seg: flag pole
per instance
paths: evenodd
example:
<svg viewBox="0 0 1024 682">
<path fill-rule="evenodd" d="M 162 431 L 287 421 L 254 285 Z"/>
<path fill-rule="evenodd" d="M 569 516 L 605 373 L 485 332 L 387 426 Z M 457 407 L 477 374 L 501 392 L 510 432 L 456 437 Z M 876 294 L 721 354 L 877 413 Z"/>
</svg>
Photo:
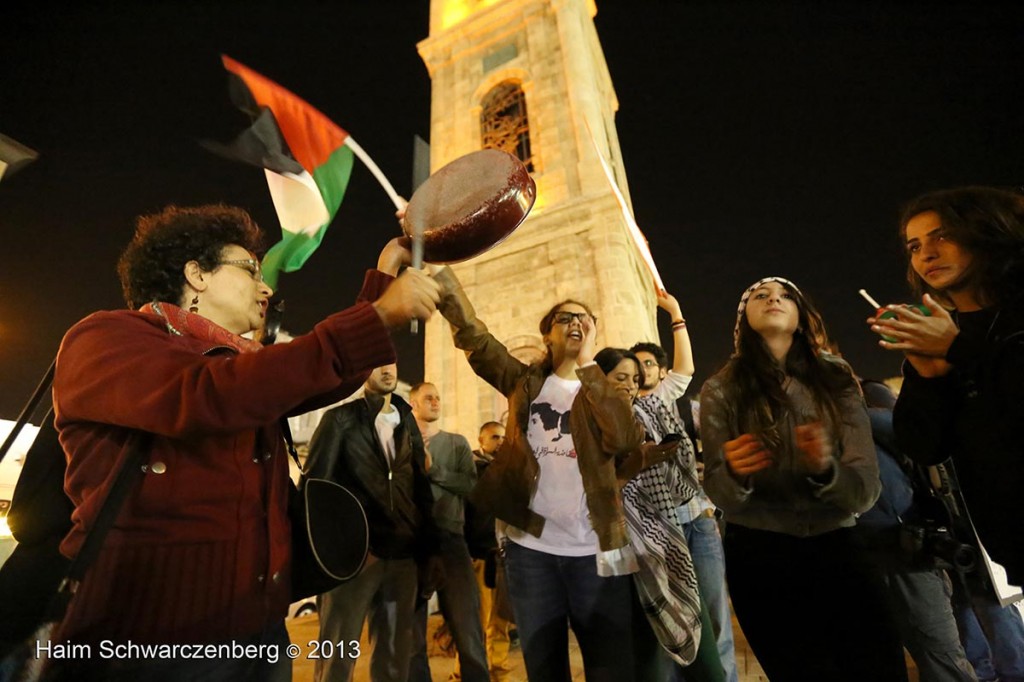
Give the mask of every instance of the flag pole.
<svg viewBox="0 0 1024 682">
<path fill-rule="evenodd" d="M 398 194 L 379 167 L 365 151 L 352 137 L 348 135 L 344 142 L 371 172 L 391 199 L 397 211 L 403 211 L 409 203 Z M 422 227 L 413 234 L 412 243 L 412 268 L 422 269 L 423 247 Z M 413 319 L 410 324 L 410 333 L 418 334 L 419 327 L 417 319 Z"/>
<path fill-rule="evenodd" d="M 391 199 L 396 209 L 400 210 L 404 209 L 407 203 L 396 191 L 378 166 L 359 144 L 350 136 L 347 136 L 344 142 L 371 172 Z"/>
<path fill-rule="evenodd" d="M 622 212 L 630 235 L 651 275 L 657 292 L 666 292 L 664 284 L 653 258 L 647 241 L 629 208 L 622 193 L 615 180 L 612 170 L 600 150 L 588 120 L 584 117 L 584 122 L 587 129 L 596 154 L 615 198 Z"/>
</svg>

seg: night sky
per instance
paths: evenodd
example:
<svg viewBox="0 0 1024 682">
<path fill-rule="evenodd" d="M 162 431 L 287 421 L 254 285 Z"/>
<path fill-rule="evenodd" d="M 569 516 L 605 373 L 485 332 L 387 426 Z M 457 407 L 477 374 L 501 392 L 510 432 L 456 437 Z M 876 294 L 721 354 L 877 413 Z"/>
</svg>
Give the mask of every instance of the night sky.
<svg viewBox="0 0 1024 682">
<path fill-rule="evenodd" d="M 896 228 L 898 205 L 923 191 L 967 184 L 1024 185 L 1024 117 L 1019 106 L 1024 58 L 1024 11 L 1017 4 L 866 2 L 598 1 L 597 27 L 621 106 L 616 119 L 635 212 L 669 289 L 680 299 L 695 347 L 698 386 L 728 358 L 737 297 L 748 284 L 767 274 L 791 278 L 818 304 L 841 351 L 862 376 L 896 375 L 900 357 L 879 349 L 862 321 L 871 311 L 855 292 L 864 286 L 883 303 L 909 300 Z M 0 417 L 13 419 L 52 357 L 66 328 L 93 310 L 123 307 L 114 266 L 137 214 L 175 203 L 227 202 L 248 208 L 274 242 L 277 221 L 261 171 L 215 157 L 198 145 L 201 139 L 229 140 L 248 122 L 230 103 L 218 54 L 226 53 L 306 98 L 354 136 L 406 196 L 410 193 L 413 135 L 429 138 L 429 76 L 414 47 L 428 32 L 428 2 L 177 2 L 48 5 L 5 9 L 0 47 L 0 132 L 38 150 L 41 159 L 0 183 Z M 358 161 L 344 201 L 324 244 L 302 271 L 281 277 L 288 330 L 302 334 L 326 314 L 350 304 L 382 244 L 397 231 L 390 201 Z M 407 336 L 399 339 L 401 376 L 409 382 L 422 379 L 422 350 Z"/>
</svg>

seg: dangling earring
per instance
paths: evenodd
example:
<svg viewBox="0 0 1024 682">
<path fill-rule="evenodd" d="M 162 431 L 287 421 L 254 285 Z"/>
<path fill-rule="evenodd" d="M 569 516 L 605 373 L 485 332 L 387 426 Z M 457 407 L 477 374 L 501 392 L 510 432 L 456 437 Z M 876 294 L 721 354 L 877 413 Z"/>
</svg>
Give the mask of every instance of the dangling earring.
<svg viewBox="0 0 1024 682">
<path fill-rule="evenodd" d="M 194 314 L 199 312 L 199 305 L 198 307 L 199 300 L 198 293 L 193 298 L 190 304 L 189 308 L 189 312 Z"/>
</svg>

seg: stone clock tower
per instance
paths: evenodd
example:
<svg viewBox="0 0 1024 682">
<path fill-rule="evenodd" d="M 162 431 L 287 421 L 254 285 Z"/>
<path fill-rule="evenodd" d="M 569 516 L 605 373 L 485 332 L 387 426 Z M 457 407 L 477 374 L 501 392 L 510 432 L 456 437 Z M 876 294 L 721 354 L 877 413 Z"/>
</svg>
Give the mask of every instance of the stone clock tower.
<svg viewBox="0 0 1024 682">
<path fill-rule="evenodd" d="M 417 46 L 432 79 L 431 130 L 431 171 L 436 170 L 459 156 L 484 148 L 499 148 L 517 155 L 526 164 L 538 186 L 538 199 L 529 217 L 509 239 L 491 251 L 453 267 L 483 321 L 517 358 L 529 363 L 544 354 L 538 322 L 553 304 L 568 297 L 587 302 L 598 316 L 597 348 L 657 338 L 654 283 L 628 230 L 627 223 L 600 159 L 605 158 L 627 203 L 629 195 L 614 120 L 618 104 L 593 21 L 597 10 L 593 0 L 431 0 L 430 35 Z M 424 378 L 437 386 L 444 402 L 442 429 L 463 434 L 475 445 L 479 425 L 488 420 L 505 420 L 506 399 L 473 374 L 463 353 L 454 348 L 449 326 L 438 313 L 426 326 Z"/>
</svg>

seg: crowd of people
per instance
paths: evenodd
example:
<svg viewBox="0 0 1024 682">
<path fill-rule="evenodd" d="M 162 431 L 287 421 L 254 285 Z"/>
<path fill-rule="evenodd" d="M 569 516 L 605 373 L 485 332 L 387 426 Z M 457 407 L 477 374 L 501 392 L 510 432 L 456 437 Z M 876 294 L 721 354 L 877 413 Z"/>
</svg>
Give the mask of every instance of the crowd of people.
<svg viewBox="0 0 1024 682">
<path fill-rule="evenodd" d="M 370 632 L 370 677 L 377 682 L 427 681 L 426 600 L 435 593 L 458 655 L 457 679 L 504 680 L 513 626 L 531 682 L 570 680 L 569 629 L 578 642 L 587 681 L 738 680 L 730 605 L 757 660 L 772 681 L 906 681 L 905 646 L 924 680 L 1024 680 L 1024 631 L 1018 611 L 995 602 L 982 562 L 949 562 L 935 533 L 976 549 L 974 533 L 1014 585 L 1024 583 L 1023 515 L 1014 494 L 1024 488 L 1024 467 L 1016 426 L 1024 408 L 1024 195 L 975 186 L 931 193 L 909 202 L 898 225 L 918 306 L 889 305 L 867 320 L 881 347 L 904 355 L 904 385 L 896 400 L 842 359 L 810 297 L 788 278 L 766 276 L 743 291 L 737 311 L 732 357 L 700 390 L 699 412 L 684 397 L 695 369 L 686 323 L 677 299 L 662 291 L 656 303 L 671 319 L 672 355 L 650 338 L 629 348 L 597 348 L 599 320 L 587 303 L 572 298 L 555 303 L 538 324 L 547 351 L 540 363 L 523 364 L 487 329 L 452 270 L 417 271 L 402 239 L 387 243 L 355 302 L 289 343 L 265 346 L 247 336 L 261 331 L 272 292 L 261 278 L 259 230 L 243 210 L 222 206 L 172 208 L 142 218 L 118 266 L 128 310 L 93 313 L 70 330 L 61 345 L 53 391 L 57 427 L 68 461 L 65 489 L 76 507 L 62 553 L 75 556 L 139 431 L 153 434 L 142 483 L 128 498 L 97 559 L 82 580 L 53 639 L 67 642 L 240 643 L 285 646 L 290 567 L 289 470 L 281 418 L 358 396 L 326 412 L 310 444 L 304 475 L 342 482 L 361 501 L 368 521 L 370 560 L 357 577 L 318 597 L 321 641 L 358 641 L 365 623 Z M 475 373 L 507 398 L 508 411 L 481 426 L 476 452 L 465 437 L 439 429 L 442 397 L 432 382 L 414 386 L 408 403 L 394 393 L 398 375 L 390 331 L 440 312 Z M 119 659 L 53 662 L 53 679 L 158 680 L 289 680 L 291 659 Z M 350 681 L 356 658 L 340 654 L 316 661 L 317 682 Z M 903 540 L 916 527 L 927 535 L 913 553 Z M 951 515 L 942 525 L 927 503 L 938 501 Z"/>
</svg>

